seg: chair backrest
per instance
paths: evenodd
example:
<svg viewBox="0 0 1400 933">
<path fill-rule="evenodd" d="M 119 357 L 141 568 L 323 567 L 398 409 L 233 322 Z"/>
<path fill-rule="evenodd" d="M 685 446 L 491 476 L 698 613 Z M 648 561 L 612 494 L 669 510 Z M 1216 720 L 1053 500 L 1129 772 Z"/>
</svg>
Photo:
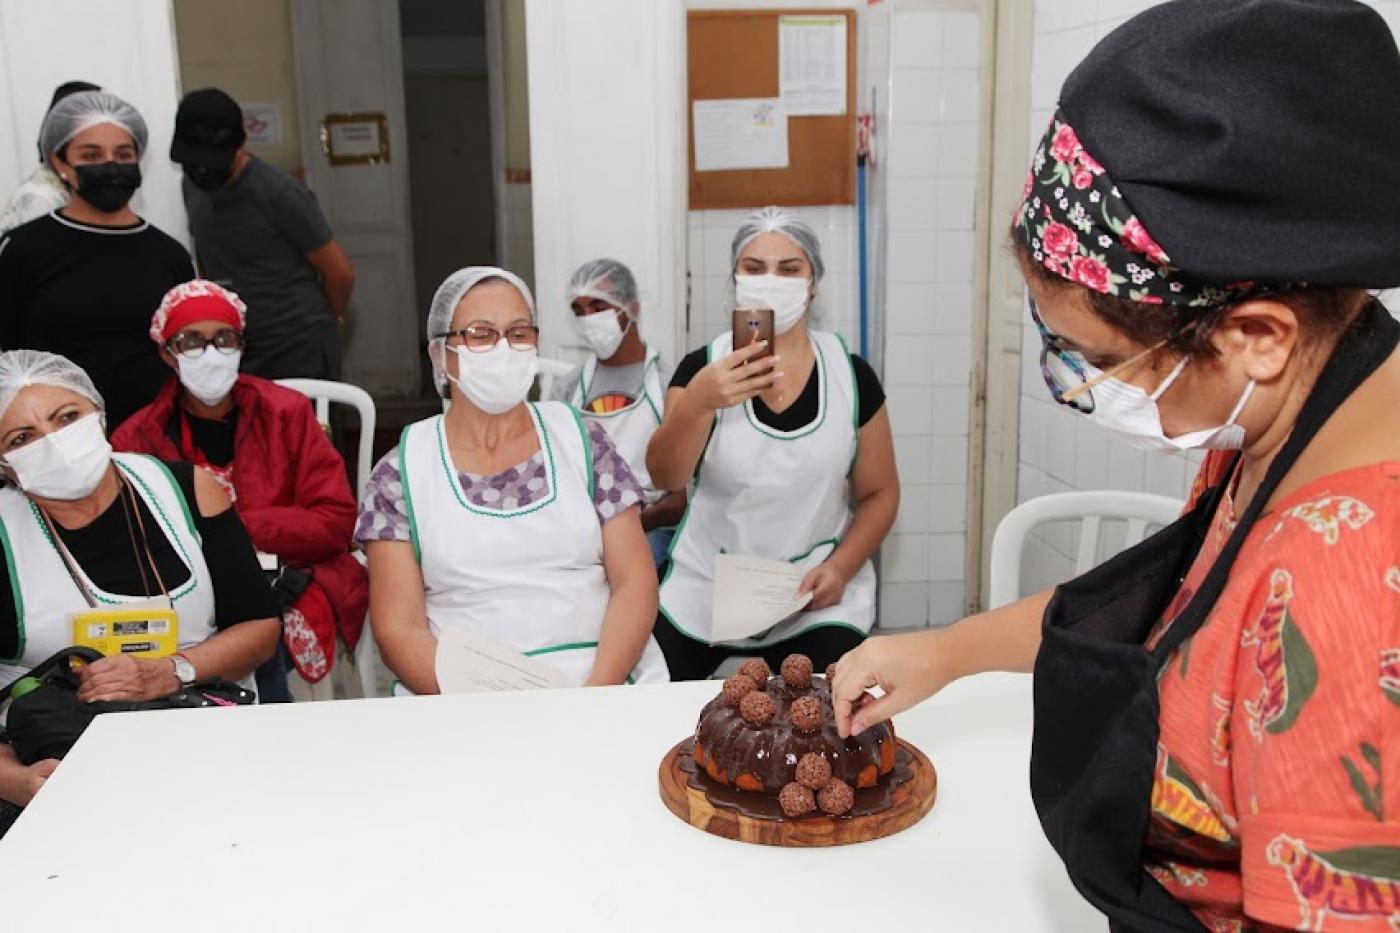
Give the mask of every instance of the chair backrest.
<svg viewBox="0 0 1400 933">
<path fill-rule="evenodd" d="M 539 357 L 538 376 L 539 396 L 540 400 L 549 400 L 556 379 L 567 375 L 577 367 L 565 361 L 546 357 Z"/>
<path fill-rule="evenodd" d="M 1101 534 L 1105 520 L 1126 522 L 1124 549 L 1139 542 L 1147 535 L 1149 526 L 1161 527 L 1171 523 L 1180 515 L 1184 503 L 1169 497 L 1145 493 L 1103 490 L 1059 493 L 1028 500 L 1009 512 L 999 524 L 993 538 L 990 563 L 989 609 L 1005 605 L 1020 598 L 1022 553 L 1031 533 L 1038 526 L 1054 522 L 1079 521 L 1079 533 L 1074 573 L 1082 574 L 1100 562 Z"/>
<path fill-rule="evenodd" d="M 346 383 L 315 379 L 289 378 L 277 380 L 278 384 L 306 395 L 314 404 L 316 415 L 322 425 L 329 425 L 330 405 L 334 403 L 352 406 L 356 410 L 360 424 L 359 442 L 357 451 L 355 485 L 357 499 L 362 498 L 363 490 L 369 479 L 372 467 L 372 454 L 376 424 L 376 409 L 372 397 L 363 389 Z"/>
<path fill-rule="evenodd" d="M 537 381 L 539 391 L 537 397 L 541 400 L 549 400 L 556 379 L 567 375 L 577 367 L 565 361 L 546 357 L 539 357 Z M 450 399 L 444 399 L 442 405 L 444 413 L 450 406 Z"/>
</svg>

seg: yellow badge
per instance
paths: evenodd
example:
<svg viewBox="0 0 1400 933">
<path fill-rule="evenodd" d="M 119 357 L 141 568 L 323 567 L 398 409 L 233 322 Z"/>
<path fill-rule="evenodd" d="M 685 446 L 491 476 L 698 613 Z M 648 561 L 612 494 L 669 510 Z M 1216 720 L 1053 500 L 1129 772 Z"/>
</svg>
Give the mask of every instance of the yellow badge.
<svg viewBox="0 0 1400 933">
<path fill-rule="evenodd" d="M 93 648 L 106 656 L 122 654 L 152 658 L 169 656 L 178 650 L 178 614 L 172 607 L 147 606 L 89 610 L 73 614 L 73 645 Z"/>
</svg>

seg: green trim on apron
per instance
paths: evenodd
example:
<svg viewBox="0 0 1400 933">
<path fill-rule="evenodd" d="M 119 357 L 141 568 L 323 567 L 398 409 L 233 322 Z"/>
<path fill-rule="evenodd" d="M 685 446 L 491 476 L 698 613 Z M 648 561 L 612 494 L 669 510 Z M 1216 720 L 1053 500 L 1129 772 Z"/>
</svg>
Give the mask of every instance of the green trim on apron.
<svg viewBox="0 0 1400 933">
<path fill-rule="evenodd" d="M 591 642 L 579 642 L 569 643 L 537 649 L 529 651 L 523 652 L 524 657 L 533 657 L 565 651 L 573 650 L 596 649 L 600 643 L 596 641 Z"/>
<path fill-rule="evenodd" d="M 130 469 L 114 459 L 113 466 L 139 486 L 144 493 L 142 497 L 156 518 L 168 540 L 185 566 L 190 576 L 184 585 L 168 595 L 173 603 L 192 594 L 198 586 L 198 576 L 193 561 L 153 491 L 143 478 Z M 110 593 L 98 586 L 88 577 L 85 582 L 94 599 L 106 605 L 122 606 L 125 599 L 136 598 Z M 30 510 L 45 539 L 57 552 L 58 548 L 36 504 L 29 499 Z M 181 502 L 188 517 L 188 505 L 174 480 L 173 474 L 161 464 L 166 476 L 170 478 L 175 495 Z"/>
<path fill-rule="evenodd" d="M 510 510 L 485 509 L 471 505 L 463 495 L 457 471 L 449 456 L 445 436 L 445 417 L 440 415 L 434 428 L 438 443 L 440 464 L 449 479 L 449 485 L 458 503 L 469 512 L 486 517 L 509 519 L 526 515 L 540 510 L 552 504 L 558 497 L 557 473 L 549 434 L 533 403 L 528 403 L 527 408 L 541 443 L 541 448 L 545 453 L 548 466 L 550 493 L 548 498 L 539 503 Z M 591 447 L 588 454 L 591 463 Z"/>
<path fill-rule="evenodd" d="M 847 475 L 852 473 L 859 458 L 860 444 L 860 388 L 855 369 L 854 360 L 847 343 L 842 335 L 838 333 L 835 335 L 843 349 L 847 363 L 850 368 L 853 404 L 852 409 L 852 425 L 855 432 L 855 442 L 851 460 Z"/>
<path fill-rule="evenodd" d="M 569 410 L 575 421 L 580 433 L 586 464 L 585 474 L 590 500 L 594 499 L 596 479 L 594 469 L 593 447 L 587 428 L 579 411 L 573 406 L 569 406 Z"/>
<path fill-rule="evenodd" d="M 809 340 L 815 352 L 818 369 L 819 387 L 819 413 L 812 423 L 794 432 L 778 432 L 762 424 L 753 413 L 753 399 L 746 401 L 742 406 L 750 425 L 760 433 L 777 440 L 788 441 L 797 440 L 812 434 L 821 427 L 827 414 L 829 390 L 825 357 L 818 341 L 809 335 Z"/>
<path fill-rule="evenodd" d="M 787 559 L 788 563 L 795 563 L 808 557 L 818 548 L 828 544 L 832 545 L 833 549 L 838 546 L 840 539 L 833 537 L 819 541 L 811 546 L 808 550 L 794 557 Z"/>
<path fill-rule="evenodd" d="M 195 540 L 202 542 L 202 537 L 197 528 L 189 504 L 173 474 L 165 463 L 157 458 L 146 455 L 137 454 L 155 465 L 165 474 L 181 505 L 190 531 Z"/>
<path fill-rule="evenodd" d="M 16 614 L 18 654 L 13 658 L 0 659 L 6 663 L 18 664 L 24 656 L 26 638 L 23 595 L 14 560 L 13 546 L 3 521 L 0 519 L 0 545 L 4 548 L 6 565 L 9 577 Z"/>
<path fill-rule="evenodd" d="M 422 554 L 418 530 L 408 477 L 408 470 L 406 462 L 406 452 L 409 428 L 413 425 L 406 425 L 401 431 L 398 448 L 398 456 L 400 481 L 404 494 L 404 498 L 410 533 L 410 538 L 416 562 L 421 566 L 422 560 Z"/>
</svg>

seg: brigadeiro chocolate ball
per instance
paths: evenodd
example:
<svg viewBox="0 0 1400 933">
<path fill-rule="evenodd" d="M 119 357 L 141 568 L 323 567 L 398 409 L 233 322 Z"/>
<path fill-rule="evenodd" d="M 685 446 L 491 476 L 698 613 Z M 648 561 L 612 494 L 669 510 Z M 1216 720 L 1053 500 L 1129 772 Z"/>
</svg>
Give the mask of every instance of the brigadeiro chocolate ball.
<svg viewBox="0 0 1400 933">
<path fill-rule="evenodd" d="M 775 705 L 771 697 L 765 691 L 755 690 L 742 697 L 739 708 L 741 714 L 745 721 L 754 726 L 760 727 L 766 725 L 773 717 L 775 713 Z"/>
<path fill-rule="evenodd" d="M 806 753 L 799 761 L 796 768 L 795 778 L 797 783 L 814 791 L 822 790 L 832 778 L 832 769 L 830 764 L 822 755 L 815 753 Z"/>
<path fill-rule="evenodd" d="M 756 685 L 760 687 L 765 685 L 771 673 L 769 667 L 762 659 L 754 658 L 743 663 L 740 667 L 738 673 L 747 677 Z"/>
<path fill-rule="evenodd" d="M 850 786 L 838 778 L 832 778 L 820 792 L 816 795 L 818 807 L 824 812 L 833 816 L 843 814 L 850 810 L 854 802 L 854 792 Z"/>
<path fill-rule="evenodd" d="M 792 724 L 799 732 L 813 732 L 822 725 L 822 711 L 820 703 L 815 697 L 805 696 L 793 701 L 789 713 Z"/>
<path fill-rule="evenodd" d="M 783 680 L 788 686 L 797 689 L 804 689 L 810 687 L 813 671 L 813 664 L 807 656 L 799 654 L 793 654 L 786 657 L 781 664 L 780 672 Z"/>
<path fill-rule="evenodd" d="M 722 686 L 722 696 L 725 704 L 731 707 L 738 707 L 743 698 L 756 689 L 754 682 L 748 677 L 736 674 L 726 679 Z"/>
<path fill-rule="evenodd" d="M 792 782 L 784 786 L 779 794 L 779 802 L 785 814 L 790 817 L 799 817 L 809 813 L 816 809 L 817 804 L 812 790 L 796 782 Z"/>
</svg>

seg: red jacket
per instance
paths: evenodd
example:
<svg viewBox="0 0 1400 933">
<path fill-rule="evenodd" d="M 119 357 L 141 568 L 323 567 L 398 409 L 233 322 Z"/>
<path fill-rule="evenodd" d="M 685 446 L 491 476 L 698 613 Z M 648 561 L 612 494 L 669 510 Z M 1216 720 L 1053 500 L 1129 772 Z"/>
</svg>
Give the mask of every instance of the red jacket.
<svg viewBox="0 0 1400 933">
<path fill-rule="evenodd" d="M 310 566 L 334 609 L 341 638 L 352 651 L 359 638 L 368 605 L 367 571 L 349 552 L 357 511 L 343 460 L 328 439 L 308 399 L 300 393 L 255 376 L 240 374 L 232 392 L 239 415 L 234 440 L 233 483 L 238 495 L 235 508 L 257 549 L 277 555 L 288 563 Z M 114 449 L 148 454 L 167 460 L 184 459 L 168 431 L 176 414 L 179 380 L 172 376 L 153 402 L 130 416 L 110 438 Z"/>
</svg>

